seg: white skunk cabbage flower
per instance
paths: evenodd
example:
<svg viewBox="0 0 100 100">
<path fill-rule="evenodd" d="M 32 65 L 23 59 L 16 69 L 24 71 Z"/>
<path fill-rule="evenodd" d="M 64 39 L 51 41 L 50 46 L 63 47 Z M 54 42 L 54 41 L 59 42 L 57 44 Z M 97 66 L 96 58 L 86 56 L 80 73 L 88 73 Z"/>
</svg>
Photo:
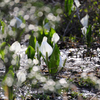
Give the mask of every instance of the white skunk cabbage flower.
<svg viewBox="0 0 100 100">
<path fill-rule="evenodd" d="M 26 79 L 26 75 L 27 75 L 26 71 L 22 69 L 23 70 L 19 70 L 17 73 L 18 82 L 19 82 L 23 83 Z"/>
<path fill-rule="evenodd" d="M 17 41 L 15 41 L 10 47 L 10 51 L 14 51 L 16 53 L 20 51 L 21 47 L 20 43 Z"/>
<path fill-rule="evenodd" d="M 60 60 L 58 70 L 59 72 L 63 66 L 63 63 L 61 55 L 59 58 Z"/>
<path fill-rule="evenodd" d="M 5 80 L 6 85 L 10 87 L 12 86 L 14 81 L 12 77 L 11 76 L 7 76 Z"/>
<path fill-rule="evenodd" d="M 82 28 L 81 28 L 83 36 L 84 35 L 86 35 L 87 29 L 88 28 L 84 27 Z"/>
<path fill-rule="evenodd" d="M 47 42 L 47 38 L 48 37 L 44 36 L 42 42 Z"/>
<path fill-rule="evenodd" d="M 33 63 L 36 65 L 40 63 L 39 62 L 38 59 L 33 59 Z"/>
<path fill-rule="evenodd" d="M 66 79 L 63 78 L 59 80 L 60 85 L 64 87 L 68 87 L 68 83 L 67 83 Z"/>
<path fill-rule="evenodd" d="M 48 53 L 48 57 L 52 54 L 53 50 L 53 48 L 47 43 L 47 39 L 48 38 L 44 37 L 40 47 L 39 50 L 45 58 L 46 56 L 46 51 Z"/>
<path fill-rule="evenodd" d="M 16 25 L 18 29 L 22 23 L 22 20 L 17 17 L 13 18 L 10 22 L 10 25 L 15 27 Z"/>
<path fill-rule="evenodd" d="M 54 44 L 58 42 L 60 38 L 58 34 L 56 33 L 54 33 L 52 37 L 51 42 L 52 40 Z"/>
<path fill-rule="evenodd" d="M 77 7 L 77 8 L 81 5 L 79 1 L 78 0 L 74 0 L 75 4 Z"/>
<path fill-rule="evenodd" d="M 87 13 L 86 16 L 81 19 L 81 24 L 82 22 L 83 27 L 88 27 L 88 21 L 89 15 Z"/>
</svg>

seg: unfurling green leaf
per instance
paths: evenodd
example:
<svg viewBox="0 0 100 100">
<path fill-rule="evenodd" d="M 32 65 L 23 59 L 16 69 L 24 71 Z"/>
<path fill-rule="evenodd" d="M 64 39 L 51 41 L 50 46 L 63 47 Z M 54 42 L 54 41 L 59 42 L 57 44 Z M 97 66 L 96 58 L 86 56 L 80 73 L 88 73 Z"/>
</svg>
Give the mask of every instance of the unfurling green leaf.
<svg viewBox="0 0 100 100">
<path fill-rule="evenodd" d="M 92 38 L 92 32 L 91 25 L 89 25 L 89 27 L 87 29 L 86 38 L 87 42 L 87 46 L 90 47 L 91 46 Z"/>
<path fill-rule="evenodd" d="M 49 73 L 53 75 L 54 74 L 56 74 L 58 70 L 59 64 L 60 58 L 59 60 L 60 53 L 59 49 L 56 43 L 52 54 L 49 61 L 48 62 L 48 67 Z"/>
<path fill-rule="evenodd" d="M 0 46 L 0 56 L 2 60 L 4 60 L 5 52 L 4 51 L 6 44 L 6 42 L 3 42 Z"/>
<path fill-rule="evenodd" d="M 2 27 L 2 33 L 3 35 L 4 31 L 6 24 L 2 21 L 0 19 L 0 24 Z"/>
<path fill-rule="evenodd" d="M 52 39 L 53 34 L 57 32 L 52 28 L 50 30 L 50 36 Z"/>
<path fill-rule="evenodd" d="M 28 58 L 29 58 L 33 59 L 35 54 L 35 51 L 33 47 L 32 46 L 28 46 L 27 50 L 26 51 L 27 56 L 28 54 Z"/>
<path fill-rule="evenodd" d="M 34 34 L 32 34 L 29 40 L 29 45 L 33 47 L 35 50 L 36 39 L 37 38 L 32 35 Z"/>
<path fill-rule="evenodd" d="M 73 5 L 73 0 L 65 0 L 65 12 L 69 14 L 67 15 L 70 16 L 71 14 L 71 9 Z"/>
<path fill-rule="evenodd" d="M 6 42 L 2 42 L 2 44 L 0 46 L 0 50 L 4 50 L 7 43 Z"/>
</svg>

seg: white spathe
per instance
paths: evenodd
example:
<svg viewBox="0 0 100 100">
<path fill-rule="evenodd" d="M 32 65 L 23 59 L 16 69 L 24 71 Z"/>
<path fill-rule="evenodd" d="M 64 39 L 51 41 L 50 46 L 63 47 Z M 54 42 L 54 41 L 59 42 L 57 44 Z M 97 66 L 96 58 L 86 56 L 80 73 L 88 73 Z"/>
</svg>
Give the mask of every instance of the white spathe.
<svg viewBox="0 0 100 100">
<path fill-rule="evenodd" d="M 52 40 L 54 44 L 58 42 L 60 38 L 58 34 L 56 33 L 54 33 L 52 37 L 51 42 Z"/>
<path fill-rule="evenodd" d="M 16 53 L 20 51 L 21 47 L 20 43 L 17 41 L 15 41 L 10 47 L 10 51 L 14 51 Z"/>
<path fill-rule="evenodd" d="M 87 29 L 88 28 L 85 27 L 81 28 L 83 36 L 84 35 L 86 35 L 87 31 Z"/>
<path fill-rule="evenodd" d="M 59 80 L 60 85 L 64 87 L 68 87 L 68 83 L 67 83 L 66 79 L 63 78 Z"/>
<path fill-rule="evenodd" d="M 47 42 L 47 38 L 48 37 L 44 36 L 42 42 Z"/>
<path fill-rule="evenodd" d="M 79 1 L 78 0 L 74 0 L 76 6 L 79 7 L 81 5 Z"/>
<path fill-rule="evenodd" d="M 81 19 L 81 23 L 83 26 L 84 27 L 88 27 L 88 21 L 89 15 L 87 13 L 86 16 Z"/>
<path fill-rule="evenodd" d="M 17 26 L 18 29 L 22 23 L 22 20 L 17 17 L 15 17 L 10 21 L 10 25 L 14 27 Z"/>
<path fill-rule="evenodd" d="M 13 85 L 13 81 L 14 81 L 12 77 L 11 76 L 7 76 L 5 80 L 5 82 L 7 85 L 7 86 L 11 87 Z"/>
<path fill-rule="evenodd" d="M 20 69 L 17 73 L 17 77 L 19 82 L 23 83 L 26 79 L 26 78 L 27 73 L 26 72 L 23 68 L 21 71 Z"/>
<path fill-rule="evenodd" d="M 47 41 L 46 37 L 44 37 L 40 47 L 39 50 L 42 54 L 42 55 L 46 57 L 46 51 L 48 53 L 48 57 L 52 54 L 53 50 L 53 49 L 47 42 Z"/>
<path fill-rule="evenodd" d="M 63 85 L 67 83 L 66 80 L 67 79 L 61 78 L 59 81 L 60 84 Z"/>
<path fill-rule="evenodd" d="M 33 62 L 35 65 L 39 64 L 39 60 L 37 59 L 33 59 Z"/>
</svg>

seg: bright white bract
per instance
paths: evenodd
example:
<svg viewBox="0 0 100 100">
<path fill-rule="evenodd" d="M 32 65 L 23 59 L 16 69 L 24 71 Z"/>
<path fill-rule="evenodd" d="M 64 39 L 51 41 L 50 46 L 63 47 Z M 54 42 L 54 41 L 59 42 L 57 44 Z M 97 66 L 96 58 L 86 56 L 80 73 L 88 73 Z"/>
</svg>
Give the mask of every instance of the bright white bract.
<svg viewBox="0 0 100 100">
<path fill-rule="evenodd" d="M 63 87 L 67 87 L 68 85 L 67 81 L 65 81 L 67 80 L 63 78 L 59 80 L 59 82 Z"/>
<path fill-rule="evenodd" d="M 44 36 L 42 42 L 47 42 L 47 38 L 48 37 Z"/>
<path fill-rule="evenodd" d="M 78 0 L 74 0 L 76 6 L 79 7 L 81 5 L 79 1 Z"/>
<path fill-rule="evenodd" d="M 88 21 L 89 15 L 87 14 L 86 16 L 81 19 L 81 23 L 83 26 L 84 27 L 88 27 Z"/>
<path fill-rule="evenodd" d="M 10 46 L 10 50 L 15 52 L 16 53 L 20 51 L 21 47 L 19 42 L 17 41 L 16 41 Z"/>
<path fill-rule="evenodd" d="M 54 44 L 58 42 L 60 38 L 57 33 L 54 33 L 52 39 L 52 40 L 54 43 Z"/>
<path fill-rule="evenodd" d="M 51 46 L 45 41 L 42 41 L 42 43 L 39 49 L 42 54 L 42 55 L 46 57 L 46 51 L 48 53 L 48 57 L 52 54 L 53 50 Z"/>
<path fill-rule="evenodd" d="M 39 60 L 37 59 L 33 59 L 33 62 L 35 65 L 39 64 Z"/>
<path fill-rule="evenodd" d="M 12 77 L 11 76 L 7 76 L 5 82 L 7 85 L 7 86 L 11 87 L 13 85 L 13 81 L 14 81 Z"/>
<path fill-rule="evenodd" d="M 82 28 L 81 28 L 83 36 L 84 35 L 86 35 L 87 29 L 88 28 L 84 27 Z"/>
<path fill-rule="evenodd" d="M 19 82 L 23 83 L 26 79 L 26 71 L 24 70 L 19 70 L 17 74 L 18 82 Z"/>
</svg>

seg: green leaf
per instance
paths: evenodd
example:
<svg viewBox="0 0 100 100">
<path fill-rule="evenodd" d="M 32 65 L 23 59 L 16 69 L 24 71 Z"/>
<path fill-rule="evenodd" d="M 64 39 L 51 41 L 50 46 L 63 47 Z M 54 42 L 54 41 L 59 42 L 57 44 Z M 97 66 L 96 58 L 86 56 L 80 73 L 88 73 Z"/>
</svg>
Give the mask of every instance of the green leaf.
<svg viewBox="0 0 100 100">
<path fill-rule="evenodd" d="M 0 46 L 0 56 L 2 60 L 4 60 L 4 56 L 5 56 L 4 50 L 6 45 L 6 42 L 3 42 Z"/>
<path fill-rule="evenodd" d="M 25 19 L 21 16 L 18 16 L 19 20 L 20 18 L 24 24 L 26 23 Z"/>
<path fill-rule="evenodd" d="M 52 28 L 50 30 L 50 36 L 52 39 L 53 34 L 57 32 Z"/>
<path fill-rule="evenodd" d="M 41 27 L 40 31 L 40 35 L 43 35 L 43 29 Z"/>
<path fill-rule="evenodd" d="M 47 29 L 44 29 L 44 35 L 47 36 L 49 35 L 49 32 L 48 34 Z"/>
<path fill-rule="evenodd" d="M 20 55 L 16 56 L 15 61 L 16 59 L 16 65 L 13 65 L 15 69 L 16 70 L 14 71 L 19 70 L 20 64 L 20 56 L 18 56 Z"/>
<path fill-rule="evenodd" d="M 45 17 L 43 25 L 44 24 L 45 24 L 49 22 L 50 21 L 46 18 Z"/>
<path fill-rule="evenodd" d="M 2 44 L 0 46 L 0 50 L 4 50 L 7 43 L 6 42 L 2 42 Z"/>
<path fill-rule="evenodd" d="M 2 21 L 0 19 L 0 24 L 2 27 L 2 33 L 3 35 L 4 31 L 6 24 Z"/>
<path fill-rule="evenodd" d="M 52 54 L 49 61 L 48 62 L 48 67 L 49 73 L 53 75 L 57 73 L 59 65 L 60 58 L 59 60 L 60 53 L 59 49 L 57 45 L 56 43 Z"/>
<path fill-rule="evenodd" d="M 67 58 L 66 60 L 65 58 L 63 65 L 64 66 L 65 66 Z"/>
<path fill-rule="evenodd" d="M 33 60 L 35 53 L 35 51 L 33 47 L 32 46 L 28 46 L 28 47 L 26 51 L 27 56 L 28 54 L 28 58 L 31 58 Z"/>
<path fill-rule="evenodd" d="M 24 29 L 18 28 L 20 29 L 16 28 L 15 29 L 17 33 L 16 36 L 16 41 L 20 41 L 19 42 L 21 41 L 21 37 L 24 32 L 25 32 L 25 27 Z M 19 33 L 19 34 L 18 35 L 18 33 Z"/>
<path fill-rule="evenodd" d="M 35 6 L 40 8 L 44 6 L 44 3 L 42 1 L 38 1 L 36 2 L 32 2 L 32 6 Z"/>
<path fill-rule="evenodd" d="M 41 42 L 43 38 L 44 34 L 43 29 L 42 29 L 37 33 L 39 34 L 37 38 L 38 43 L 41 44 Z"/>
<path fill-rule="evenodd" d="M 73 5 L 73 0 L 65 0 L 65 12 L 69 14 L 67 15 L 70 16 L 71 14 L 72 9 L 71 11 L 71 9 Z"/>
<path fill-rule="evenodd" d="M 87 46 L 90 47 L 91 46 L 92 38 L 92 32 L 91 25 L 89 25 L 89 27 L 87 29 L 86 38 L 87 42 Z"/>
<path fill-rule="evenodd" d="M 9 74 L 14 78 L 13 66 L 11 65 L 9 68 L 9 70 L 7 74 Z"/>
<path fill-rule="evenodd" d="M 34 34 L 32 34 L 29 40 L 29 45 L 33 47 L 35 50 L 36 39 L 37 38 L 32 35 Z"/>
<path fill-rule="evenodd" d="M 50 28 L 50 31 L 48 35 L 48 43 L 52 46 L 53 46 L 53 42 L 51 40 L 54 33 L 56 33 L 56 31 L 52 28 Z"/>
</svg>

